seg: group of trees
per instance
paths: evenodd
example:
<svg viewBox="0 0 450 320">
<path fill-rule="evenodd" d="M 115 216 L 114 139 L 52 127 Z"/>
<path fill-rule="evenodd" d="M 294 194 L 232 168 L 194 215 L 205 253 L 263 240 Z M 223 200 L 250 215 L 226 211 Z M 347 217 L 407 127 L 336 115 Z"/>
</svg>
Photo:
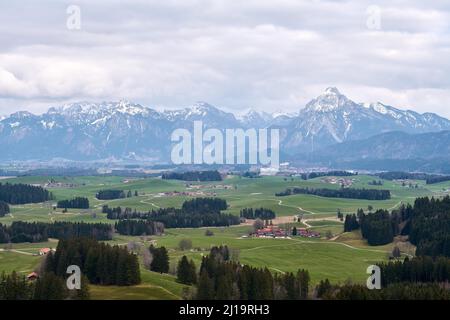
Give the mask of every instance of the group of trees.
<svg viewBox="0 0 450 320">
<path fill-rule="evenodd" d="M 152 211 L 148 218 L 148 220 L 162 222 L 166 228 L 188 228 L 211 227 L 221 227 L 240 224 L 240 218 L 232 214 L 226 214 L 219 212 L 202 213 L 196 212 L 186 212 L 180 209 L 168 208 L 162 208 Z"/>
<path fill-rule="evenodd" d="M 425 283 L 429 282 L 440 283 L 445 283 L 450 281 L 450 259 L 446 257 L 438 257 L 434 258 L 427 256 L 423 256 L 419 257 L 415 257 L 411 259 L 405 258 L 404 262 L 398 261 L 378 264 L 381 270 L 381 276 L 382 286 L 386 286 L 390 284 L 402 282 L 418 282 Z"/>
<path fill-rule="evenodd" d="M 152 260 L 150 266 L 150 270 L 161 273 L 168 273 L 169 269 L 169 258 L 167 249 L 163 246 L 158 248 L 152 245 L 149 248 L 150 253 L 152 257 Z"/>
<path fill-rule="evenodd" d="M 358 209 L 357 214 L 349 214 L 345 216 L 344 227 L 344 232 L 349 232 L 354 230 L 361 229 L 361 233 L 364 238 L 367 239 L 368 244 L 373 246 L 386 244 L 392 242 L 395 235 L 399 234 L 399 226 L 402 220 L 397 211 L 391 214 L 386 210 L 379 210 L 365 214 L 362 209 Z"/>
<path fill-rule="evenodd" d="M 445 198 L 439 199 L 425 197 L 416 199 L 413 208 L 409 208 L 406 217 L 409 218 L 406 225 L 402 230 L 402 234 L 409 235 L 410 242 L 417 246 L 416 255 L 442 256 L 450 257 L 450 196 L 447 195 Z"/>
<path fill-rule="evenodd" d="M 102 213 L 106 213 L 107 215 L 107 219 L 113 219 L 111 220 L 122 219 L 141 219 L 149 217 L 149 213 L 145 213 L 137 212 L 136 209 L 132 210 L 131 208 L 126 208 L 122 209 L 119 205 L 119 207 L 111 208 L 107 205 L 103 205 L 102 208 Z"/>
<path fill-rule="evenodd" d="M 57 202 L 57 207 L 60 208 L 65 208 L 65 209 L 69 208 L 88 209 L 89 207 L 89 202 L 88 198 L 82 197 L 75 197 L 75 198 L 68 200 L 62 200 Z"/>
<path fill-rule="evenodd" d="M 328 282 L 322 281 L 316 289 L 317 297 L 326 300 L 409 300 L 450 300 L 450 291 L 435 283 L 412 283 L 408 282 L 402 283 L 396 283 L 383 287 L 379 290 L 369 290 L 365 285 L 355 284 L 347 284 L 340 286 L 336 285 L 332 285 Z"/>
<path fill-rule="evenodd" d="M 344 227 L 344 232 L 348 232 L 359 229 L 360 226 L 357 218 L 356 214 L 349 214 L 345 216 Z"/>
<path fill-rule="evenodd" d="M 6 202 L 10 204 L 18 204 L 35 203 L 44 202 L 52 199 L 52 194 L 47 190 L 39 186 L 34 186 L 26 184 L 14 184 L 6 183 L 4 184 L 0 183 L 0 201 Z"/>
<path fill-rule="evenodd" d="M 433 184 L 448 181 L 450 181 L 450 176 L 442 176 L 436 175 L 434 176 L 428 177 L 426 180 L 426 184 Z"/>
<path fill-rule="evenodd" d="M 177 270 L 177 281 L 183 284 L 190 285 L 196 284 L 197 282 L 197 277 L 196 268 L 195 264 L 193 260 L 188 260 L 186 256 L 183 256 L 178 263 Z"/>
<path fill-rule="evenodd" d="M 96 194 L 96 198 L 100 200 L 110 200 L 124 198 L 126 197 L 125 192 L 122 190 L 107 189 L 103 190 L 99 190 Z"/>
<path fill-rule="evenodd" d="M 329 171 L 327 172 L 315 172 L 305 173 L 301 174 L 301 178 L 304 180 L 313 179 L 318 177 L 329 176 L 354 176 L 359 174 L 346 171 Z"/>
<path fill-rule="evenodd" d="M 162 174 L 162 179 L 170 179 L 188 181 L 222 181 L 222 177 L 220 173 L 216 170 L 211 170 L 209 171 L 191 171 L 180 173 L 174 172 L 170 172 Z"/>
<path fill-rule="evenodd" d="M 153 209 L 147 212 L 138 212 L 129 208 L 122 209 L 121 207 L 111 208 L 105 205 L 102 211 L 107 214 L 107 219 L 144 219 L 150 221 L 161 222 L 167 228 L 192 228 L 214 226 L 226 226 L 235 225 L 240 223 L 240 218 L 234 215 L 221 213 L 221 210 L 225 210 L 228 206 L 226 200 L 218 198 L 196 198 L 191 200 L 186 200 L 182 205 L 182 209 L 170 208 L 160 208 L 156 210 Z"/>
<path fill-rule="evenodd" d="M 184 201 L 182 205 L 182 211 L 188 213 L 204 213 L 219 212 L 222 210 L 226 210 L 228 206 L 226 200 L 219 198 L 203 198 L 199 197 L 193 199 Z"/>
<path fill-rule="evenodd" d="M 450 300 L 450 292 L 443 284 L 449 283 L 450 275 L 450 259 L 443 257 L 434 258 L 430 257 L 415 257 L 410 260 L 406 257 L 404 261 L 392 261 L 378 264 L 381 271 L 381 290 L 370 290 L 365 286 L 354 284 L 348 284 L 341 286 L 335 285 L 331 285 L 328 279 L 320 282 L 315 291 L 317 298 L 326 299 L 351 300 Z"/>
<path fill-rule="evenodd" d="M 426 180 L 426 184 L 431 184 L 438 183 L 446 181 L 450 181 L 450 176 L 422 173 L 413 173 L 397 171 L 392 171 L 394 172 L 384 172 L 377 174 L 380 178 L 387 180 Z"/>
<path fill-rule="evenodd" d="M 370 245 L 382 245 L 392 242 L 394 236 L 401 235 L 409 236 L 409 241 L 416 246 L 416 255 L 421 256 L 443 256 L 450 257 L 450 196 L 447 195 L 441 199 L 430 198 L 428 197 L 416 198 L 414 206 L 408 205 L 401 205 L 399 209 L 394 210 L 389 213 L 387 210 L 379 210 L 365 214 L 362 209 L 358 209 L 357 214 L 350 215 L 346 215 L 344 225 L 344 231 L 347 232 L 361 228 L 362 237 L 366 238 Z"/>
<path fill-rule="evenodd" d="M 0 201 L 0 217 L 2 217 L 9 213 L 10 213 L 10 208 L 8 204 L 4 201 Z"/>
<path fill-rule="evenodd" d="M 344 188 L 339 189 L 315 188 L 302 188 L 297 187 L 293 188 L 289 188 L 282 192 L 274 194 L 277 196 L 287 196 L 295 194 L 309 194 L 318 196 L 322 197 L 341 198 L 361 199 L 370 200 L 385 200 L 390 199 L 391 195 L 389 190 L 368 189 Z"/>
<path fill-rule="evenodd" d="M 56 252 L 47 254 L 44 268 L 46 272 L 51 272 L 58 276 L 62 277 L 66 275 L 67 266 L 74 265 L 79 266 L 83 274 L 88 278 L 89 282 L 93 284 L 126 286 L 139 284 L 141 281 L 139 264 L 137 255 L 129 252 L 126 247 L 112 246 L 92 239 L 82 238 L 76 238 L 72 239 L 64 240 L 59 241 Z"/>
<path fill-rule="evenodd" d="M 64 300 L 71 299 L 84 300 L 89 299 L 89 287 L 83 276 L 82 278 L 81 285 L 81 289 L 77 290 L 68 290 L 66 286 L 64 278 L 56 276 L 53 272 L 42 273 L 36 281 L 28 281 L 24 276 L 14 272 L 10 274 L 2 273 L 0 277 L 0 300 Z"/>
<path fill-rule="evenodd" d="M 377 186 L 381 186 L 383 185 L 383 181 L 381 180 L 376 181 L 378 180 L 371 180 L 373 181 L 369 181 L 368 184 L 371 185 Z"/>
<path fill-rule="evenodd" d="M 122 235 L 140 236 L 143 235 L 160 235 L 164 233 L 164 224 L 160 222 L 155 221 L 143 220 L 120 220 L 115 223 L 115 228 L 118 233 Z"/>
<path fill-rule="evenodd" d="M 241 173 L 241 177 L 248 178 L 252 178 L 250 179 L 257 178 L 261 178 L 260 172 L 258 171 L 247 171 L 242 174 Z"/>
<path fill-rule="evenodd" d="M 261 269 L 241 264 L 235 261 L 231 261 L 229 251 L 226 246 L 212 248 L 210 254 L 202 258 L 199 277 L 197 283 L 197 293 L 196 298 L 201 300 L 220 299 L 260 300 L 283 299 L 306 299 L 308 295 L 308 290 L 310 278 L 308 272 L 300 269 L 297 273 L 273 274 L 266 268 Z"/>
<path fill-rule="evenodd" d="M 275 212 L 273 210 L 265 208 L 255 208 L 257 209 L 249 208 L 245 208 L 240 211 L 240 217 L 242 218 L 251 219 L 255 219 L 270 220 L 275 218 L 276 216 Z"/>
<path fill-rule="evenodd" d="M 41 242 L 48 241 L 48 238 L 65 239 L 77 237 L 87 237 L 99 240 L 111 240 L 113 232 L 111 225 L 103 223 L 66 222 L 57 222 L 51 223 L 14 221 L 10 226 L 0 224 L 0 243 Z"/>
</svg>

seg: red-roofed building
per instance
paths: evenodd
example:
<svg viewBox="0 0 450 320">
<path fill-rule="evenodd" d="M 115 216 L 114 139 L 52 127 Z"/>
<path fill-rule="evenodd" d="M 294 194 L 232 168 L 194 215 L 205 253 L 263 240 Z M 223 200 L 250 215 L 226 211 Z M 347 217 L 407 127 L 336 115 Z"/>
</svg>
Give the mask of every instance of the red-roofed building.
<svg viewBox="0 0 450 320">
<path fill-rule="evenodd" d="M 35 272 L 33 272 L 27 275 L 27 279 L 31 281 L 35 280 L 39 277 L 37 273 Z"/>
<path fill-rule="evenodd" d="M 45 255 L 52 251 L 54 251 L 54 249 L 47 248 L 43 248 L 39 250 L 39 255 Z"/>
</svg>

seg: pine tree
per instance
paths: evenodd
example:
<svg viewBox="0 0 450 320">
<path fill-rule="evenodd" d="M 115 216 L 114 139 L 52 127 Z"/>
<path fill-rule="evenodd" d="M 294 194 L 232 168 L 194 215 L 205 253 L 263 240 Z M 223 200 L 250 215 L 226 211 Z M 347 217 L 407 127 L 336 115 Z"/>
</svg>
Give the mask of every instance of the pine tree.
<svg viewBox="0 0 450 320">
<path fill-rule="evenodd" d="M 195 265 L 193 261 L 188 261 L 187 257 L 183 256 L 181 260 L 179 261 L 177 271 L 177 280 L 181 283 L 189 285 L 197 283 L 196 282 L 196 270 Z"/>
<path fill-rule="evenodd" d="M 63 300 L 67 295 L 67 290 L 63 278 L 57 276 L 53 273 L 46 273 L 40 276 L 36 281 L 34 294 L 33 299 L 36 300 Z"/>
<path fill-rule="evenodd" d="M 155 248 L 152 244 L 149 249 L 150 249 L 150 251 L 153 256 L 153 260 L 150 267 L 151 270 L 156 272 L 163 273 L 167 273 L 169 269 L 169 258 L 167 250 L 165 247 L 157 248 Z"/>
<path fill-rule="evenodd" d="M 215 298 L 214 285 L 213 281 L 210 279 L 206 271 L 202 271 L 204 272 L 201 272 L 198 284 L 197 297 L 198 300 L 212 300 Z"/>
</svg>

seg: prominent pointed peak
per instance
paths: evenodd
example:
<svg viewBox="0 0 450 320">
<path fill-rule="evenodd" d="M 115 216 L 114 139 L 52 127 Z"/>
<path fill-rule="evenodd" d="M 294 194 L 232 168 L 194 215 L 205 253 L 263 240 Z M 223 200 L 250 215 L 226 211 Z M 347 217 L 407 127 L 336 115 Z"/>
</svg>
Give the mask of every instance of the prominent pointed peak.
<svg viewBox="0 0 450 320">
<path fill-rule="evenodd" d="M 341 95 L 341 94 L 337 88 L 335 87 L 329 87 L 325 89 L 324 94 L 330 94 L 337 95 Z"/>
<path fill-rule="evenodd" d="M 335 110 L 349 104 L 354 104 L 353 102 L 339 92 L 339 90 L 335 87 L 328 87 L 322 94 L 315 99 L 310 102 L 306 105 L 306 110 L 309 110 L 323 112 L 327 112 Z"/>
</svg>

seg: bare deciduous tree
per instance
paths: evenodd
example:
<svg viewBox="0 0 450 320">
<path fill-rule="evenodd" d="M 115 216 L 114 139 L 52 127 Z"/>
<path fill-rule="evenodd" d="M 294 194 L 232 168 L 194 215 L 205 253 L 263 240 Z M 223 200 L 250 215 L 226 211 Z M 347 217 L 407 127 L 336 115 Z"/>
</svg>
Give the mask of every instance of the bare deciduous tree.
<svg viewBox="0 0 450 320">
<path fill-rule="evenodd" d="M 151 264 L 153 260 L 153 256 L 150 251 L 149 249 L 145 248 L 143 251 L 143 263 L 146 269 L 150 269 Z"/>
</svg>

